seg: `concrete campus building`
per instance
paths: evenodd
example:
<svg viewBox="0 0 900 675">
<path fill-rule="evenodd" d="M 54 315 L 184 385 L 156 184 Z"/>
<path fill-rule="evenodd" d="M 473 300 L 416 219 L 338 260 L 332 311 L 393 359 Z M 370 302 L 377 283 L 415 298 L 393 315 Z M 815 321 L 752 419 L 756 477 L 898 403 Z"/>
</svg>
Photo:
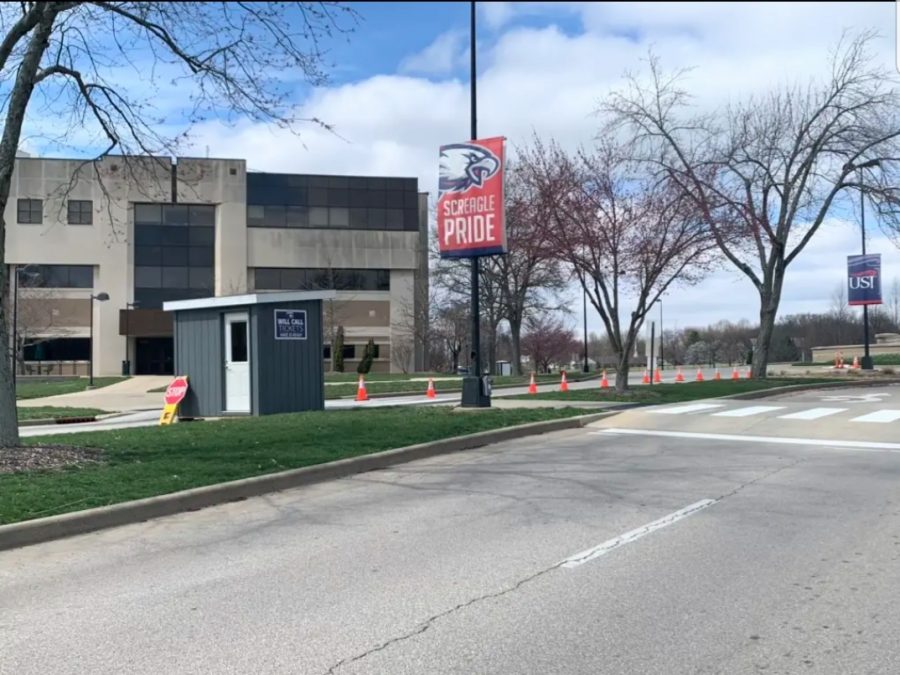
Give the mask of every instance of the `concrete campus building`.
<svg viewBox="0 0 900 675">
<path fill-rule="evenodd" d="M 133 374 L 171 374 L 173 370 L 172 316 L 161 309 L 164 301 L 282 290 L 336 289 L 336 298 L 325 306 L 323 357 L 326 371 L 331 367 L 331 340 L 338 326 L 345 327 L 345 370 L 354 371 L 370 338 L 377 344 L 373 372 L 423 369 L 424 345 L 417 344 L 428 296 L 427 237 L 427 194 L 419 193 L 417 178 L 335 176 L 248 172 L 244 159 L 109 157 L 96 161 L 17 157 L 6 213 L 6 263 L 10 273 L 10 306 L 17 305 L 19 341 L 25 343 L 20 373 L 85 374 L 92 353 L 95 375 L 120 375 L 126 355 Z M 106 293 L 110 300 L 91 304 L 91 296 Z"/>
</svg>

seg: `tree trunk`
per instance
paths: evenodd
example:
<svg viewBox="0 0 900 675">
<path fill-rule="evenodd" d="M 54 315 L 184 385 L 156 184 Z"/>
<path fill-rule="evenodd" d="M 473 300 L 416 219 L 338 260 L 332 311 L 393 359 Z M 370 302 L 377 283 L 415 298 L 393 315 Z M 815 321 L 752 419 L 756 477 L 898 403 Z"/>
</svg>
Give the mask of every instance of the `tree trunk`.
<svg viewBox="0 0 900 675">
<path fill-rule="evenodd" d="M 11 358 L 14 352 L 11 336 L 9 330 L 12 321 L 6 319 L 11 314 L 8 310 L 10 297 L 7 268 L 0 259 L 0 358 L 0 404 L 0 447 L 17 445 L 19 441 L 15 389 L 12 378 L 12 365 Z"/>
<path fill-rule="evenodd" d="M 521 348 L 521 321 L 509 321 L 511 342 L 511 367 L 512 375 L 522 375 Z"/>
<path fill-rule="evenodd" d="M 771 298 L 761 297 L 760 326 L 756 344 L 753 350 L 752 365 L 751 370 L 753 378 L 765 378 L 767 374 L 767 369 L 771 344 L 777 312 L 777 302 L 773 303 Z"/>
<path fill-rule="evenodd" d="M 616 393 L 621 394 L 625 393 L 628 388 L 629 360 L 629 353 L 627 349 L 624 353 L 617 354 L 618 359 L 615 383 Z"/>
<path fill-rule="evenodd" d="M 32 94 L 41 59 L 48 47 L 55 19 L 62 7 L 61 3 L 43 3 L 40 7 L 43 13 L 31 34 L 7 100 L 6 118 L 0 143 L 0 214 L 5 212 L 9 196 L 12 175 L 26 110 Z M 0 215 L 0 269 L 0 291 L 3 295 L 0 305 L 0 384 L 0 447 L 11 447 L 19 444 L 15 388 L 12 378 L 13 365 L 9 351 L 13 346 L 9 334 L 11 326 L 4 304 L 8 299 L 8 279 L 5 266 L 5 242 L 6 224 Z"/>
</svg>

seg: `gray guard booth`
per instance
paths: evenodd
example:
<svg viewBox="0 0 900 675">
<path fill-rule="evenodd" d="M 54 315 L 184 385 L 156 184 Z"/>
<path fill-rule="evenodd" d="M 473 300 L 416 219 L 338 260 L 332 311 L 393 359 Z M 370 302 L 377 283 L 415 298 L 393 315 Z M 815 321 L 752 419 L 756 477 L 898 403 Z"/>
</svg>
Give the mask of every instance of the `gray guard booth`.
<svg viewBox="0 0 900 675">
<path fill-rule="evenodd" d="M 324 409 L 323 329 L 322 302 L 335 297 L 334 291 L 316 292 L 279 292 L 205 298 L 164 303 L 163 309 L 174 313 L 174 350 L 176 375 L 188 375 L 189 390 L 180 407 L 179 416 L 189 418 L 231 415 L 260 415 Z"/>
</svg>

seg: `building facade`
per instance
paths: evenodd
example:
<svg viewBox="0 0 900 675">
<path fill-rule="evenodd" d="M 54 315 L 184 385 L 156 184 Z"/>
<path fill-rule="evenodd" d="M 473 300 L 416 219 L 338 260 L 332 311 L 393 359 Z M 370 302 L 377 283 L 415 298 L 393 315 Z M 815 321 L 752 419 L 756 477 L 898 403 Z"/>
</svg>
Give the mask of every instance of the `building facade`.
<svg viewBox="0 0 900 675">
<path fill-rule="evenodd" d="M 184 158 L 108 157 L 95 161 L 18 157 L 5 217 L 7 225 L 5 262 L 10 271 L 10 304 L 17 317 L 21 373 L 84 374 L 92 357 L 95 375 L 118 375 L 128 360 L 132 374 L 173 374 L 172 317 L 161 309 L 165 301 L 281 290 L 336 290 L 336 297 L 325 306 L 323 359 L 328 370 L 332 363 L 332 340 L 343 327 L 345 371 L 355 370 L 370 339 L 376 344 L 375 372 L 423 370 L 424 346 L 416 337 L 423 335 L 428 295 L 427 250 L 427 195 L 419 192 L 416 178 L 333 176 L 247 172 L 245 160 Z"/>
</svg>

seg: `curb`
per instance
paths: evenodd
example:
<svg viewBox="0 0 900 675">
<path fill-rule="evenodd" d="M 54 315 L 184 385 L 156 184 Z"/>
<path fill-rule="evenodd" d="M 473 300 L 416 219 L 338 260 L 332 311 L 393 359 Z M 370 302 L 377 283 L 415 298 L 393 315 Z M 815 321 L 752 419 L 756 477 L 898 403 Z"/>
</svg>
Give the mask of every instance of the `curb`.
<svg viewBox="0 0 900 675">
<path fill-rule="evenodd" d="M 211 485 L 143 499 L 0 526 L 0 551 L 49 541 L 208 507 L 376 470 L 420 459 L 472 449 L 499 442 L 535 435 L 581 427 L 617 413 L 613 411 L 514 426 L 405 447 L 286 471 Z"/>
<path fill-rule="evenodd" d="M 723 396 L 718 398 L 737 400 L 748 400 L 761 399 L 788 393 L 822 389 L 843 388 L 860 388 L 896 385 L 900 384 L 900 378 L 878 380 L 859 380 L 806 384 L 790 385 L 751 392 Z"/>
<path fill-rule="evenodd" d="M 129 414 L 128 412 L 116 412 L 118 413 L 103 414 L 94 416 L 35 419 L 17 422 L 19 427 L 46 426 L 104 421 Z"/>
</svg>

